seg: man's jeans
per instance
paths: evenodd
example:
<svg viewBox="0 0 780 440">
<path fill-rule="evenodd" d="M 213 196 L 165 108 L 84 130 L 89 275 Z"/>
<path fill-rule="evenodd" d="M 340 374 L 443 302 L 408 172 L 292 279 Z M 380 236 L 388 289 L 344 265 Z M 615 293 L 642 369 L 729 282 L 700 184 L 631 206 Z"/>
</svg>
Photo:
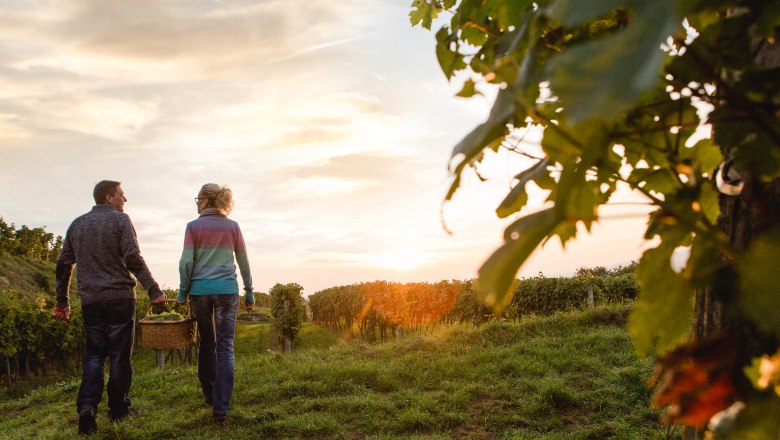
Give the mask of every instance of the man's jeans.
<svg viewBox="0 0 780 440">
<path fill-rule="evenodd" d="M 203 394 L 207 402 L 213 404 L 213 416 L 225 416 L 228 411 L 234 383 L 234 369 L 235 365 L 234 342 L 236 316 L 239 303 L 239 294 L 194 295 L 190 294 L 190 301 L 193 314 L 197 321 L 200 338 L 200 346 L 198 360 L 198 372 Z"/>
<path fill-rule="evenodd" d="M 132 378 L 131 356 L 134 340 L 136 299 L 116 299 L 81 306 L 86 342 L 86 353 L 84 362 L 82 380 L 77 399 L 77 410 L 80 414 L 84 410 L 90 409 L 96 412 L 103 393 L 104 375 L 105 358 L 110 357 L 109 379 L 107 387 L 109 411 L 112 417 L 120 418 L 127 414 L 131 402 L 128 396 Z"/>
</svg>

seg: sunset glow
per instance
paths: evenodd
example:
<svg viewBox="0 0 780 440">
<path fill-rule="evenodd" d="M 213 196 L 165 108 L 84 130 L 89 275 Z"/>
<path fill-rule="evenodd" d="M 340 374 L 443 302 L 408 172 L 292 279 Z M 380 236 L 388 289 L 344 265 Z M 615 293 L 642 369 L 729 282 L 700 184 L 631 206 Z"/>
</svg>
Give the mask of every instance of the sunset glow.
<svg viewBox="0 0 780 440">
<path fill-rule="evenodd" d="M 337 2 L 323 0 L 124 2 L 61 1 L 33 2 L 10 0 L 0 10 L 4 34 L 0 52 L 0 180 L 0 216 L 18 225 L 41 226 L 61 236 L 72 220 L 92 207 L 91 188 L 101 179 L 121 180 L 128 199 L 125 209 L 134 222 L 142 252 L 156 279 L 164 286 L 176 287 L 184 226 L 197 215 L 192 197 L 206 181 L 231 186 L 236 203 L 231 217 L 242 225 L 257 291 L 265 291 L 277 282 L 302 284 L 307 295 L 330 286 L 377 280 L 415 282 L 473 278 L 480 264 L 501 241 L 502 229 L 514 219 L 497 220 L 494 212 L 518 172 L 529 164 L 526 158 L 503 151 L 489 154 L 479 168 L 484 183 L 468 170 L 454 199 L 440 209 L 451 178 L 446 169 L 452 146 L 486 118 L 496 90 L 481 86 L 482 95 L 468 101 L 455 96 L 465 77 L 448 83 L 436 61 L 434 35 L 409 25 L 408 3 L 386 0 L 348 0 Z M 643 225 L 637 221 L 606 222 L 595 228 L 597 235 L 568 246 L 566 255 L 553 243 L 537 253 L 519 275 L 572 273 L 579 266 L 624 264 L 638 257 Z M 532 190 L 529 212 L 541 208 L 545 194 Z M 525 133 L 522 148 L 534 149 L 539 133 Z"/>
</svg>

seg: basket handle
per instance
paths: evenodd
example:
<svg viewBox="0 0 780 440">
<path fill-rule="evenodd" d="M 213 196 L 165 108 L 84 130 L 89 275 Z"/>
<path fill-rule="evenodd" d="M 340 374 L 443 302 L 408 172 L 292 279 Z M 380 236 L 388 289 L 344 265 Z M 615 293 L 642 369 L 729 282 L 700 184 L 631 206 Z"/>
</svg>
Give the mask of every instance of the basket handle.
<svg viewBox="0 0 780 440">
<path fill-rule="evenodd" d="M 186 304 L 187 308 L 187 313 L 184 319 L 188 319 L 192 318 L 192 314 L 191 305 L 189 299 L 183 304 Z M 170 310 L 168 303 L 172 304 L 176 303 L 176 299 L 168 299 L 166 302 L 166 309 Z M 160 305 L 158 304 L 154 304 L 150 303 L 147 310 L 147 314 L 153 314 L 153 310 L 152 309 L 154 305 Z"/>
</svg>

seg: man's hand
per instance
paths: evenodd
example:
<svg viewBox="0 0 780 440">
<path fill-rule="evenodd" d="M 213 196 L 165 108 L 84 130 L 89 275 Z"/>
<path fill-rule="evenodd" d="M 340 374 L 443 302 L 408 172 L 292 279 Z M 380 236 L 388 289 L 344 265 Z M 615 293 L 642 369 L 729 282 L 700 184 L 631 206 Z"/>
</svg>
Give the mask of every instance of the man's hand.
<svg viewBox="0 0 780 440">
<path fill-rule="evenodd" d="M 245 301 L 244 306 L 245 306 L 245 310 L 248 312 L 253 310 L 254 304 L 248 301 Z"/>
<path fill-rule="evenodd" d="M 162 292 L 162 294 L 151 300 L 150 301 L 151 304 L 162 304 L 166 303 L 168 299 L 166 294 Z"/>
<path fill-rule="evenodd" d="M 52 313 L 55 319 L 62 321 L 68 322 L 69 321 L 70 313 L 70 307 L 68 306 L 66 307 L 56 307 L 54 308 Z"/>
</svg>

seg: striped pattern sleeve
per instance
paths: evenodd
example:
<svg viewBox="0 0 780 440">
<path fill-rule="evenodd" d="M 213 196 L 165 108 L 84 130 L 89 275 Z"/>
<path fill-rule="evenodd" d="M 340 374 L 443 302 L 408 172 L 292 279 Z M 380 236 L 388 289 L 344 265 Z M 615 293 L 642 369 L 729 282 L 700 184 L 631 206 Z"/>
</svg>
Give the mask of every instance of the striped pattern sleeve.
<svg viewBox="0 0 780 440">
<path fill-rule="evenodd" d="M 186 301 L 188 296 L 192 279 L 192 274 L 194 263 L 194 242 L 191 225 L 192 224 L 188 224 L 185 230 L 185 233 L 183 249 L 179 264 L 180 283 L 178 296 L 177 299 L 181 302 Z"/>
<path fill-rule="evenodd" d="M 235 256 L 244 285 L 245 296 L 245 300 L 251 303 L 254 303 L 253 287 L 247 252 L 245 242 L 241 230 L 236 222 L 235 227 L 236 234 L 234 251 Z"/>
</svg>

